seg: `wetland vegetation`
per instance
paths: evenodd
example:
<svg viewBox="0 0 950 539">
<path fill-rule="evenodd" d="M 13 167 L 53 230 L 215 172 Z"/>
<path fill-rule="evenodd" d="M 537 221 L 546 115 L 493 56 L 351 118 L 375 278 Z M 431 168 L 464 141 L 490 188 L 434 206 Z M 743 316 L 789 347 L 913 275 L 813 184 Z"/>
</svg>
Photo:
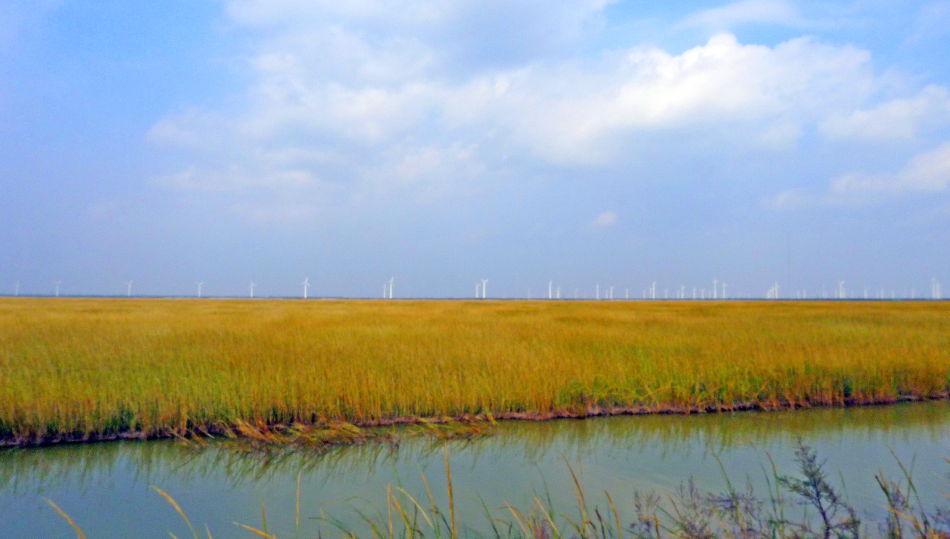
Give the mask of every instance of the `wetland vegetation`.
<svg viewBox="0 0 950 539">
<path fill-rule="evenodd" d="M 878 403 L 946 397 L 950 386 L 950 304 L 942 302 L 668 302 L 344 301 L 11 298 L 0 300 L 0 439 L 6 446 L 130 437 L 147 438 L 204 433 L 256 434 L 279 428 L 312 432 L 321 440 L 360 427 L 429 419 L 576 417 L 623 413 L 686 412 Z"/>
</svg>

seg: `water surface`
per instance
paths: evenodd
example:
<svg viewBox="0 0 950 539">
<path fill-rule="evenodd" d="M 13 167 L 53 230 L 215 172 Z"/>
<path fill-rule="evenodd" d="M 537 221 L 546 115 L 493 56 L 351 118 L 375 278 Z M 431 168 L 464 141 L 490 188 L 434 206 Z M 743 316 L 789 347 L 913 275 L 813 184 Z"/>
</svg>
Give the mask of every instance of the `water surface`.
<svg viewBox="0 0 950 539">
<path fill-rule="evenodd" d="M 13 537 L 73 537 L 71 530 L 43 500 L 48 497 L 70 514 L 90 537 L 146 537 L 191 536 L 171 507 L 148 487 L 153 484 L 171 493 L 200 529 L 207 525 L 216 537 L 243 536 L 234 521 L 260 526 L 263 507 L 272 533 L 293 537 L 297 475 L 301 475 L 302 535 L 339 535 L 333 525 L 318 517 L 331 514 L 357 531 L 363 530 L 357 510 L 372 514 L 385 510 L 386 485 L 400 485 L 416 495 L 424 496 L 423 473 L 440 503 L 446 497 L 442 449 L 449 451 L 461 520 L 483 530 L 487 524 L 481 500 L 500 517 L 504 502 L 528 509 L 537 495 L 547 496 L 566 512 L 573 513 L 575 504 L 568 464 L 576 470 L 592 503 L 603 505 L 602 491 L 610 492 L 628 519 L 634 491 L 671 492 L 691 476 L 705 490 L 724 488 L 723 469 L 735 484 L 751 483 L 763 497 L 770 456 L 783 473 L 794 473 L 793 446 L 798 437 L 818 451 L 837 486 L 842 483 L 848 499 L 866 519 L 883 519 L 883 500 L 872 478 L 879 470 L 896 479 L 901 475 L 894 456 L 914 468 L 918 489 L 928 504 L 946 504 L 950 481 L 950 402 L 945 401 L 876 407 L 785 412 L 620 417 L 542 422 L 505 422 L 489 438 L 445 443 L 419 438 L 406 439 L 397 447 L 378 444 L 337 449 L 325 454 L 307 451 L 276 455 L 244 454 L 225 444 L 198 451 L 173 441 L 116 442 L 0 452 L 0 518 L 4 534 Z"/>
</svg>

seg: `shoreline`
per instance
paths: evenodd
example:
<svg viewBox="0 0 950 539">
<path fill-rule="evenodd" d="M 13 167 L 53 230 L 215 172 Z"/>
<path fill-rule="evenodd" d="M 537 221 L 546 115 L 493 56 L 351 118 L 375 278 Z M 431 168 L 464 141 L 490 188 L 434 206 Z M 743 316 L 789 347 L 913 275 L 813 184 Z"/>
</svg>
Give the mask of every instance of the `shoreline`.
<svg viewBox="0 0 950 539">
<path fill-rule="evenodd" d="M 690 406 L 668 405 L 607 406 L 593 405 L 580 410 L 565 409 L 540 412 L 506 412 L 498 414 L 470 414 L 455 416 L 421 417 L 402 417 L 360 422 L 334 421 L 330 423 L 285 423 L 263 424 L 238 423 L 221 426 L 206 426 L 186 431 L 167 431 L 152 433 L 128 431 L 103 435 L 86 433 L 37 439 L 9 438 L 0 439 L 0 456 L 6 450 L 42 448 L 69 445 L 78 445 L 124 441 L 152 441 L 176 439 L 191 441 L 224 437 L 230 439 L 253 441 L 262 439 L 262 433 L 277 432 L 298 428 L 324 432 L 338 432 L 338 436 L 322 439 L 315 447 L 326 448 L 371 443 L 381 443 L 389 438 L 385 435 L 369 436 L 364 431 L 388 427 L 456 424 L 477 425 L 496 422 L 576 420 L 618 416 L 717 414 L 739 412 L 772 412 L 826 408 L 846 408 L 884 406 L 904 403 L 950 401 L 950 392 L 946 391 L 935 395 L 903 395 L 892 398 L 864 399 L 849 398 L 831 402 L 742 403 L 727 405 Z M 282 442 L 278 440 L 265 440 L 268 444 L 291 446 L 297 444 L 297 440 L 289 438 Z M 360 432 L 353 433 L 353 426 Z"/>
</svg>

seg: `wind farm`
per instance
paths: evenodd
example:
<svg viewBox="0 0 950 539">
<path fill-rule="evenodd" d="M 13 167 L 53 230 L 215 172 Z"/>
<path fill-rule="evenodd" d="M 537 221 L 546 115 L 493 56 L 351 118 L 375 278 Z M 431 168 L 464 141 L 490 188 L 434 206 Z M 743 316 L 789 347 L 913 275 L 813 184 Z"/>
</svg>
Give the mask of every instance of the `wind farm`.
<svg viewBox="0 0 950 539">
<path fill-rule="evenodd" d="M 474 294 L 441 294 L 418 291 L 401 299 L 434 300 L 475 299 L 516 300 L 645 301 L 720 301 L 731 300 L 760 301 L 765 300 L 788 301 L 888 301 L 945 300 L 941 280 L 933 276 L 929 282 L 929 293 L 918 295 L 915 286 L 888 286 L 867 285 L 848 289 L 844 280 L 834 281 L 833 293 L 829 293 L 827 286 L 802 287 L 793 289 L 777 282 L 762 290 L 749 286 L 734 285 L 730 296 L 730 284 L 718 279 L 711 279 L 709 287 L 680 284 L 664 288 L 656 281 L 652 281 L 637 295 L 630 292 L 632 287 L 636 291 L 637 284 L 579 286 L 574 286 L 572 297 L 562 296 L 562 285 L 549 279 L 543 296 L 532 295 L 530 287 L 524 289 L 524 293 L 511 292 L 503 294 L 489 295 L 488 288 L 489 279 L 478 279 L 474 285 Z M 395 276 L 383 282 L 381 295 L 369 293 L 359 294 L 347 294 L 332 290 L 321 290 L 314 296 L 310 279 L 306 277 L 299 285 L 302 289 L 299 294 L 286 293 L 261 296 L 257 293 L 258 283 L 250 280 L 245 295 L 236 291 L 209 296 L 204 292 L 205 282 L 196 280 L 194 298 L 322 299 L 395 299 Z M 70 297 L 144 297 L 165 298 L 188 297 L 184 294 L 165 293 L 159 288 L 144 294 L 133 294 L 133 280 L 124 282 L 125 294 L 69 293 Z M 23 289 L 21 281 L 17 281 L 6 291 L 0 290 L 0 296 L 17 297 L 61 297 L 61 281 L 55 281 L 52 295 Z M 273 288 L 286 290 L 286 283 L 270 283 Z M 623 288 L 623 297 L 615 297 L 614 291 Z"/>
</svg>

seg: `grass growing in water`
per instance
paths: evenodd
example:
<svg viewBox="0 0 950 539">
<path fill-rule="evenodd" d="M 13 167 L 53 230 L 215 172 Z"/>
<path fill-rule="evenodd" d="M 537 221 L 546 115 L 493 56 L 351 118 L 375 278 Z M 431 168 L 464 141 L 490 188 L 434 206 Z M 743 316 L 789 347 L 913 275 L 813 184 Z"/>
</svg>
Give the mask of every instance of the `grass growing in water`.
<svg viewBox="0 0 950 539">
<path fill-rule="evenodd" d="M 269 431 L 274 424 L 296 429 L 351 424 L 362 427 L 421 418 L 471 417 L 538 418 L 628 412 L 678 412 L 891 402 L 905 398 L 944 398 L 950 388 L 950 304 L 941 302 L 746 302 L 692 303 L 688 302 L 296 301 L 67 299 L 0 299 L 0 441 L 9 445 L 75 440 L 166 436 L 195 432 Z"/>
<path fill-rule="evenodd" d="M 653 493 L 635 493 L 632 507 L 618 507 L 610 493 L 603 492 L 603 505 L 591 505 L 588 496 L 571 468 L 576 507 L 569 513 L 560 512 L 545 494 L 536 495 L 533 506 L 521 509 L 505 503 L 493 510 L 484 504 L 485 520 L 480 527 L 491 533 L 480 533 L 457 518 L 453 501 L 455 488 L 447 450 L 444 454 L 447 508 L 437 502 L 423 474 L 424 495 L 415 496 L 401 487 L 386 487 L 385 513 L 374 515 L 360 513 L 366 532 L 361 536 L 387 539 L 482 537 L 505 538 L 660 539 L 664 537 L 707 539 L 726 537 L 749 539 L 780 538 L 854 538 L 876 536 L 892 538 L 944 539 L 950 536 L 950 510 L 919 499 L 910 471 L 898 460 L 904 479 L 893 481 L 878 473 L 875 478 L 884 496 L 888 516 L 881 522 L 864 522 L 834 486 L 816 453 L 799 440 L 796 449 L 797 475 L 782 475 L 774 468 L 765 474 L 770 489 L 766 498 L 759 497 L 750 485 L 744 490 L 736 489 L 723 471 L 726 487 L 722 492 L 704 492 L 691 480 L 681 486 L 676 493 L 664 499 Z M 169 504 L 195 539 L 200 535 L 184 510 L 170 494 L 153 485 L 153 490 Z M 266 508 L 262 507 L 259 527 L 236 521 L 233 525 L 253 536 L 276 539 L 277 535 L 269 531 Z M 342 537 L 355 538 L 361 535 L 346 524 L 320 511 L 318 519 Z M 299 474 L 295 492 L 294 537 L 300 536 L 301 502 Z M 81 527 L 52 501 L 46 500 L 80 538 L 84 537 Z M 214 536 L 207 524 L 202 535 L 210 538 Z"/>
</svg>

